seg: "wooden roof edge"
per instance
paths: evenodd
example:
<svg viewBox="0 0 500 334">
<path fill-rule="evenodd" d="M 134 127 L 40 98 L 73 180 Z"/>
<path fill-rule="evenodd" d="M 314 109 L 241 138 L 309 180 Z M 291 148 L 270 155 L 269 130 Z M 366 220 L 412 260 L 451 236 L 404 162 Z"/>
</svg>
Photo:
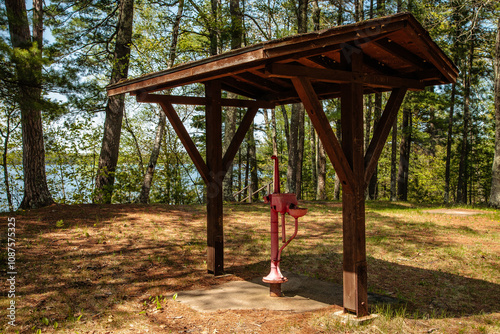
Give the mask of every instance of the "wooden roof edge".
<svg viewBox="0 0 500 334">
<path fill-rule="evenodd" d="M 431 37 L 429 33 L 421 24 L 412 14 L 409 13 L 408 20 L 409 23 L 417 34 L 418 37 L 421 37 L 420 40 L 424 41 L 426 45 L 432 52 L 435 56 L 439 57 L 442 61 L 441 66 L 436 66 L 437 69 L 442 72 L 445 77 L 451 82 L 449 83 L 455 83 L 458 77 L 459 73 L 459 69 L 449 57 L 439 46 Z M 444 63 L 448 68 L 448 69 L 443 68 Z M 445 70 L 445 73 L 442 71 Z"/>
</svg>

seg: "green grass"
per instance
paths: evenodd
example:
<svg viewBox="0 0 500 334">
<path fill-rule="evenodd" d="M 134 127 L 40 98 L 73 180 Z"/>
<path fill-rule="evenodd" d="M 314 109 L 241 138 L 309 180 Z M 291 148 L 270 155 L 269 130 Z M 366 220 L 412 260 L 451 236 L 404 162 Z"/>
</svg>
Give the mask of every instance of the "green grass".
<svg viewBox="0 0 500 334">
<path fill-rule="evenodd" d="M 152 332 L 182 331 L 190 319 L 206 319 L 201 315 L 182 309 L 171 299 L 152 302 L 149 297 L 172 295 L 185 289 L 207 288 L 224 282 L 206 275 L 206 235 L 205 208 L 201 206 L 106 206 L 99 211 L 94 207 L 82 206 L 81 214 L 74 216 L 72 207 L 66 206 L 54 212 L 49 209 L 33 210 L 18 216 L 23 222 L 18 232 L 18 252 L 20 305 L 18 319 L 23 333 L 34 333 L 33 327 L 47 333 L 106 332 L 127 333 L 132 325 L 147 328 Z M 283 313 L 269 313 L 269 321 L 281 321 L 281 332 L 418 333 L 500 333 L 500 309 L 497 297 L 500 293 L 500 211 L 479 208 L 481 214 L 472 216 L 456 216 L 426 212 L 441 207 L 407 203 L 367 202 L 366 239 L 369 292 L 399 299 L 396 305 L 373 304 L 370 310 L 380 316 L 369 324 L 360 326 L 345 324 L 328 309 L 303 315 L 299 317 Z M 300 205 L 310 210 L 300 221 L 298 237 L 283 251 L 282 269 L 342 285 L 342 223 L 341 208 L 338 202 L 324 203 L 307 202 Z M 269 207 L 258 203 L 251 205 L 226 205 L 224 222 L 226 270 L 236 278 L 251 279 L 269 271 Z M 241 316 L 230 332 L 245 332 L 245 325 L 263 317 L 250 312 L 244 314 L 228 312 L 223 317 Z M 177 327 L 168 316 L 174 310 L 183 316 L 176 321 L 184 325 Z M 5 270 L 5 252 L 1 251 L 0 270 Z M 0 296 L 0 308 L 5 309 L 9 300 Z M 15 333 L 12 328 L 3 328 L 0 321 L 0 332 Z M 266 333 L 265 327 L 255 327 Z M 290 229 L 294 220 L 288 219 Z"/>
</svg>

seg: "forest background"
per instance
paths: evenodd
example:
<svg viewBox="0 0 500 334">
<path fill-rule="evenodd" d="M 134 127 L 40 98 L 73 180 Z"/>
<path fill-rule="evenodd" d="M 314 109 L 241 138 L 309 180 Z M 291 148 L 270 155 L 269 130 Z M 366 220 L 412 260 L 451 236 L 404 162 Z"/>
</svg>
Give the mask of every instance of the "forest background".
<svg viewBox="0 0 500 334">
<path fill-rule="evenodd" d="M 366 195 L 370 199 L 491 205 L 500 208 L 500 33 L 500 2 L 493 0 L 352 0 L 229 0 L 66 0 L 55 2 L 36 0 L 27 4 L 22 0 L 6 0 L 0 7 L 0 121 L 2 180 L 0 187 L 0 211 L 39 207 L 55 202 L 68 204 L 96 202 L 117 203 L 142 202 L 177 204 L 204 203 L 206 187 L 160 108 L 136 103 L 131 97 L 107 98 L 105 88 L 108 84 L 263 41 L 402 12 L 411 12 L 461 70 L 457 83 L 408 93 Z M 286 190 L 305 200 L 334 200 L 339 198 L 341 189 L 322 146 L 301 105 L 287 105 L 271 110 L 260 110 L 224 182 L 225 201 L 244 200 L 249 191 L 265 187 L 272 179 L 272 154 L 280 156 L 282 180 L 286 180 Z M 204 107 L 180 106 L 176 109 L 203 155 L 204 149 Z M 364 96 L 365 142 L 370 139 L 388 95 L 381 93 Z M 223 110 L 224 143 L 229 143 L 244 112 L 235 107 Z M 323 103 L 331 124 L 341 139 L 339 103 L 333 99 Z M 203 86 L 192 85 L 168 92 L 177 95 L 201 96 Z M 253 195 L 253 200 L 260 200 L 265 189 Z"/>
</svg>

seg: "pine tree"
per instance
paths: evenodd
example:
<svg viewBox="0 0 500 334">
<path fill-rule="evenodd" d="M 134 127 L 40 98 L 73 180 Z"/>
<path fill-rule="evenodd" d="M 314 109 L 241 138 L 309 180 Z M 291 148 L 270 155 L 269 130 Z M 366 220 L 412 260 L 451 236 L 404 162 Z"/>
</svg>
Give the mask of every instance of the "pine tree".
<svg viewBox="0 0 500 334">
<path fill-rule="evenodd" d="M 7 12 L 10 36 L 13 50 L 12 59 L 16 69 L 18 87 L 16 97 L 16 101 L 21 112 L 21 122 L 23 138 L 23 159 L 24 195 L 20 207 L 24 209 L 43 207 L 52 204 L 53 200 L 47 185 L 45 167 L 45 152 L 41 111 L 42 101 L 41 97 L 42 89 L 42 59 L 43 37 L 43 4 L 41 0 L 33 0 L 33 35 L 30 34 L 30 28 L 24 0 L 6 0 L 5 4 Z"/>
<path fill-rule="evenodd" d="M 489 201 L 489 205 L 493 207 L 500 208 L 500 17 L 497 24 L 495 59 L 495 119 L 496 123 L 495 128 L 495 153 L 492 168 L 492 177 L 491 192 Z"/>
</svg>

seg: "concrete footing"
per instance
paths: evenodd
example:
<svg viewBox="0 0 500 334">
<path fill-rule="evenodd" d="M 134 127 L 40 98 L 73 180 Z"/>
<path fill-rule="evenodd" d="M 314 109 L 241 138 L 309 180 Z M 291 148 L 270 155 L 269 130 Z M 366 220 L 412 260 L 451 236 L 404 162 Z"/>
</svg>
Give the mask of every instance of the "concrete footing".
<svg viewBox="0 0 500 334">
<path fill-rule="evenodd" d="M 359 317 L 353 314 L 347 313 L 343 311 L 338 311 L 334 313 L 334 315 L 340 318 L 342 323 L 346 324 L 355 325 L 363 325 L 372 321 L 380 315 L 375 314 L 371 314 L 367 316 Z"/>
</svg>

